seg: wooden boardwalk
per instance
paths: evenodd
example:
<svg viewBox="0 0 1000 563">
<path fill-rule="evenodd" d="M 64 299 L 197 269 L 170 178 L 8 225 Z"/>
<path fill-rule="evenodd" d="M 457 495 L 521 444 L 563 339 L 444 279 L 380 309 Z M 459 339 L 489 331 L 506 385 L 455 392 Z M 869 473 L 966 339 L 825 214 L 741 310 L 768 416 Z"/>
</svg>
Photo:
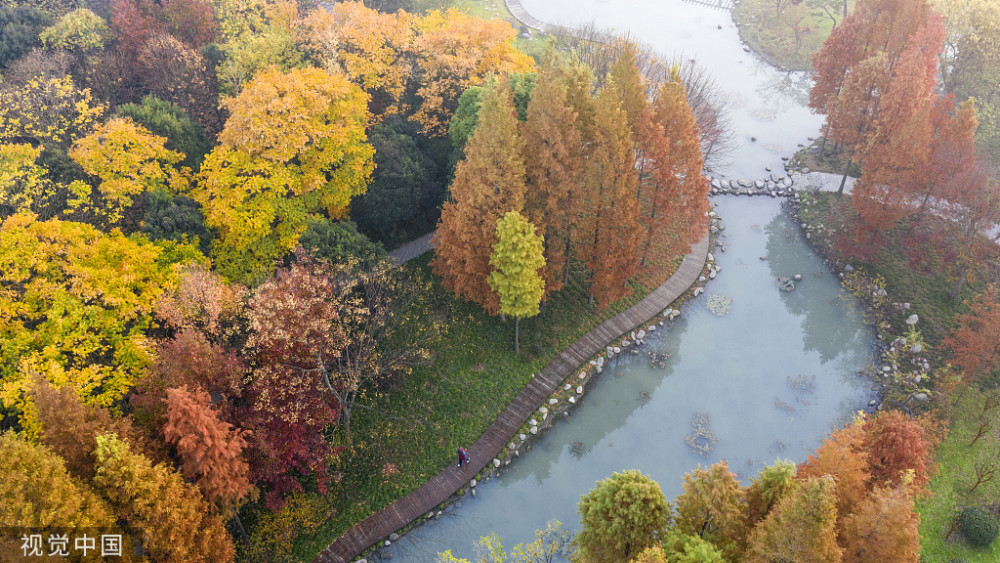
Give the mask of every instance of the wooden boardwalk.
<svg viewBox="0 0 1000 563">
<path fill-rule="evenodd" d="M 423 485 L 387 507 L 363 520 L 337 539 L 314 559 L 314 563 L 346 563 L 361 554 L 364 550 L 429 512 L 459 490 L 499 454 L 533 413 L 561 384 L 566 377 L 621 336 L 647 323 L 672 303 L 696 282 L 707 258 L 708 240 L 707 235 L 686 255 L 677 271 L 659 287 L 629 309 L 609 319 L 579 339 L 547 365 L 515 398 L 468 451 L 472 461 L 461 468 L 451 464 Z"/>
</svg>

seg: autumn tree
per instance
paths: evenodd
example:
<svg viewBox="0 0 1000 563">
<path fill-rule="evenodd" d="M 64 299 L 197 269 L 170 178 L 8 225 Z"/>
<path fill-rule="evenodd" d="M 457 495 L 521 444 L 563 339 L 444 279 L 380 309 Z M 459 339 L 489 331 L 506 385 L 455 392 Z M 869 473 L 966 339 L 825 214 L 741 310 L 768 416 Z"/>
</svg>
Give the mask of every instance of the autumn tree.
<svg viewBox="0 0 1000 563">
<path fill-rule="evenodd" d="M 746 490 L 745 500 L 746 504 L 746 529 L 750 530 L 760 521 L 767 516 L 770 511 L 793 486 L 796 473 L 796 466 L 790 462 L 779 460 L 773 464 L 765 467 L 751 480 L 751 484 Z"/>
<path fill-rule="evenodd" d="M 414 41 L 418 82 L 416 93 L 420 103 L 412 117 L 422 123 L 427 134 L 438 136 L 447 134 L 447 125 L 460 96 L 468 86 L 483 84 L 487 77 L 494 74 L 504 76 L 512 72 L 524 72 L 533 69 L 533 61 L 514 47 L 512 43 L 517 31 L 507 22 L 499 19 L 483 20 L 453 9 L 443 12 L 434 9 L 415 21 L 418 34 Z"/>
<path fill-rule="evenodd" d="M 116 38 L 116 46 L 126 53 L 135 54 L 151 36 L 164 32 L 164 27 L 161 21 L 161 8 L 159 4 L 149 0 L 111 0 L 110 27 Z"/>
<path fill-rule="evenodd" d="M 872 416 L 868 416 L 863 424 L 865 435 L 864 447 L 868 455 L 873 483 L 891 482 L 898 485 L 907 473 L 912 470 L 912 481 L 917 490 L 923 490 L 936 471 L 936 466 L 933 457 L 938 438 L 926 427 L 934 423 L 926 419 L 912 419 L 900 411 L 884 411 Z"/>
<path fill-rule="evenodd" d="M 200 390 L 189 391 L 186 387 L 167 389 L 166 409 L 167 421 L 163 429 L 167 442 L 175 446 L 182 462 L 183 475 L 188 480 L 196 483 L 207 501 L 230 509 L 249 497 L 252 492 L 247 464 L 242 454 L 246 444 L 243 436 L 244 432 L 221 420 L 217 411 L 212 408 L 212 401 L 207 392 Z"/>
<path fill-rule="evenodd" d="M 952 350 L 951 363 L 963 370 L 968 380 L 979 379 L 1000 367 L 1000 289 L 992 284 L 987 290 L 977 296 L 971 303 L 965 302 L 970 310 L 958 319 L 958 325 L 944 342 L 943 346 Z"/>
<path fill-rule="evenodd" d="M 34 147 L 26 143 L 0 143 L 0 218 L 5 218 L 19 211 L 23 212 L 39 211 L 45 198 L 50 192 L 51 187 L 46 177 L 47 171 L 36 163 L 43 149 Z"/>
<path fill-rule="evenodd" d="M 914 509 L 914 491 L 911 484 L 904 479 L 900 484 L 877 486 L 844 521 L 841 544 L 844 549 L 843 563 L 865 563 L 873 561 L 919 561 L 920 537 L 919 530 L 920 516 Z"/>
<path fill-rule="evenodd" d="M 116 433 L 131 444 L 134 449 L 155 460 L 164 456 L 155 443 L 133 426 L 130 419 L 113 415 L 107 407 L 85 404 L 70 387 L 54 388 L 39 372 L 32 372 L 27 394 L 29 403 L 30 421 L 26 429 L 39 443 L 48 447 L 65 461 L 66 469 L 76 477 L 89 481 L 96 473 L 96 436 L 107 433 Z"/>
<path fill-rule="evenodd" d="M 578 243 L 577 226 L 583 203 L 579 188 L 583 163 L 582 136 L 577 127 L 577 115 L 569 104 L 564 83 L 564 71 L 551 59 L 539 73 L 534 93 L 527 107 L 527 119 L 522 128 L 524 140 L 524 158 L 527 181 L 525 213 L 530 221 L 535 224 L 544 243 L 545 266 L 542 271 L 545 295 L 559 290 L 568 280 L 569 266 L 574 246 Z"/>
<path fill-rule="evenodd" d="M 522 211 L 525 196 L 523 142 L 517 130 L 517 122 L 508 88 L 504 81 L 498 81 L 486 89 L 480 111 L 481 126 L 477 128 L 466 148 L 466 158 L 458 164 L 451 188 L 452 200 L 444 205 L 436 237 L 435 257 L 432 264 L 435 273 L 442 277 L 442 285 L 459 296 L 479 304 L 489 313 L 495 315 L 500 311 L 500 300 L 487 281 L 493 269 L 488 260 L 497 241 L 496 224 L 508 211 Z"/>
<path fill-rule="evenodd" d="M 88 403 L 109 405 L 121 399 L 153 357 L 152 348 L 146 334 L 156 300 L 173 281 L 172 260 L 164 252 L 171 249 L 174 259 L 189 259 L 192 255 L 176 245 L 157 246 L 138 238 L 127 238 L 117 231 L 106 235 L 88 225 L 58 220 L 38 221 L 31 215 L 19 214 L 6 219 L 0 227 L 0 349 L 0 378 L 3 382 L 3 406 L 10 409 L 18 403 L 26 367 L 34 366 L 58 386 L 69 385 Z"/>
<path fill-rule="evenodd" d="M 79 213 L 87 214 L 92 213 L 108 224 L 114 225 L 124 221 L 136 227 L 140 217 L 126 217 L 130 209 L 142 200 L 145 193 L 154 190 L 185 191 L 187 187 L 187 172 L 177 168 L 184 155 L 164 148 L 165 138 L 154 135 L 128 118 L 115 118 L 97 126 L 91 134 L 76 141 L 69 154 L 88 174 L 96 178 L 96 193 L 86 184 L 78 183 L 70 187 L 75 197 L 70 202 L 70 208 Z"/>
<path fill-rule="evenodd" d="M 831 433 L 808 459 L 797 467 L 797 476 L 802 479 L 811 478 L 820 478 L 828 475 L 833 477 L 835 481 L 836 501 L 838 522 L 842 522 L 859 505 L 866 495 L 871 477 L 868 454 L 865 445 L 865 431 L 859 423 L 853 423 Z"/>
<path fill-rule="evenodd" d="M 165 0 L 161 3 L 162 7 L 161 16 L 168 32 L 173 36 L 194 48 L 199 48 L 214 41 L 217 35 L 217 27 L 210 2 L 202 0 Z"/>
<path fill-rule="evenodd" d="M 709 209 L 707 180 L 701 175 L 704 164 L 701 153 L 699 135 L 694 115 L 686 101 L 684 87 L 680 80 L 680 73 L 676 68 L 674 73 L 660 85 L 649 111 L 640 114 L 636 131 L 640 153 L 639 195 L 645 238 L 642 254 L 642 266 L 646 265 L 651 248 L 672 250 L 677 254 L 684 254 L 705 235 L 706 227 L 705 217 Z"/>
<path fill-rule="evenodd" d="M 98 469 L 93 481 L 95 487 L 110 504 L 128 532 L 144 539 L 144 549 L 154 559 L 202 562 L 233 561 L 234 549 L 232 541 L 219 517 L 211 513 L 209 506 L 195 486 L 185 483 L 180 474 L 163 464 L 154 465 L 145 457 L 132 451 L 129 445 L 112 434 L 97 437 Z"/>
<path fill-rule="evenodd" d="M 321 490 L 325 490 L 327 459 L 332 450 L 322 432 L 339 418 L 340 405 L 335 394 L 335 381 L 327 368 L 340 356 L 348 338 L 340 322 L 344 280 L 335 279 L 321 263 L 301 259 L 259 286 L 250 299 L 247 314 L 251 333 L 244 352 L 258 364 L 251 377 L 247 428 L 252 431 L 248 455 L 252 481 L 271 485 L 267 504 L 280 507 L 284 495 L 291 490 L 303 490 L 291 471 L 306 475 L 315 474 Z"/>
<path fill-rule="evenodd" d="M 100 49 L 110 38 L 109 28 L 105 20 L 86 8 L 80 8 L 64 15 L 54 24 L 40 33 L 39 38 L 44 46 L 49 49 L 64 49 L 71 52 L 80 53 Z"/>
<path fill-rule="evenodd" d="M 833 476 L 797 481 L 795 485 L 769 514 L 750 534 L 744 561 L 748 563 L 769 563 L 775 561 L 794 561 L 798 563 L 839 563 L 842 559 L 842 549 L 837 545 L 835 528 L 836 518 L 836 496 Z"/>
<path fill-rule="evenodd" d="M 895 0 L 862 0 L 857 3 L 854 11 L 835 27 L 819 52 L 813 57 L 813 87 L 810 93 L 809 107 L 817 112 L 826 114 L 825 136 L 845 147 L 848 156 L 844 176 L 845 181 L 852 160 L 859 159 L 866 147 L 868 134 L 875 129 L 880 115 L 880 93 L 886 90 L 891 70 L 917 29 L 928 21 L 930 9 L 926 1 L 902 2 Z M 842 180 L 840 192 L 845 184 Z"/>
<path fill-rule="evenodd" d="M 516 211 L 509 211 L 497 223 L 496 232 L 497 240 L 490 258 L 490 263 L 495 269 L 488 277 L 489 284 L 499 297 L 501 314 L 515 316 L 515 353 L 519 353 L 519 321 L 522 317 L 529 318 L 538 314 L 540 301 L 544 293 L 544 281 L 537 271 L 545 266 L 543 251 L 543 240 L 535 231 L 535 226 Z"/>
<path fill-rule="evenodd" d="M 670 506 L 656 482 L 635 470 L 615 474 L 607 479 L 598 482 L 596 487 L 586 495 L 582 496 L 578 508 L 581 518 L 582 528 L 575 541 L 580 551 L 580 560 L 585 562 L 622 563 L 628 562 L 648 548 L 662 541 L 672 517 Z"/>
<path fill-rule="evenodd" d="M 36 533 L 78 527 L 90 527 L 111 528 L 115 526 L 115 517 L 110 507 L 83 482 L 68 472 L 62 459 L 45 445 L 31 443 L 11 430 L 0 434 L 0 500 L 0 521 L 5 526 L 32 528 Z"/>
<path fill-rule="evenodd" d="M 304 56 L 296 44 L 294 36 L 295 22 L 297 15 L 297 4 L 286 0 L 274 2 L 259 0 L 249 0 L 262 3 L 265 24 L 252 31 L 248 31 L 233 37 L 224 43 L 223 50 L 225 57 L 217 66 L 217 76 L 221 91 L 227 96 L 237 96 L 247 83 L 262 72 L 270 70 L 285 72 L 306 67 Z M 245 2 L 248 0 L 232 0 L 238 2 Z"/>
<path fill-rule="evenodd" d="M 158 33 L 149 38 L 138 51 L 138 60 L 142 84 L 148 92 L 181 108 L 211 135 L 218 133 L 222 126 L 222 113 L 219 108 L 219 95 L 216 80 L 209 72 L 211 65 L 199 51 L 166 33 Z"/>
<path fill-rule="evenodd" d="M 0 85 L 0 139 L 10 142 L 51 143 L 62 148 L 68 148 L 74 140 L 87 134 L 105 110 L 100 104 L 95 104 L 89 90 L 76 88 L 69 76 L 55 78 L 34 78 L 21 85 Z"/>
<path fill-rule="evenodd" d="M 406 12 L 382 13 L 366 7 L 360 2 L 338 2 L 328 10 L 312 10 L 303 18 L 302 27 L 296 34 L 296 39 L 321 67 L 332 73 L 343 72 L 355 83 L 370 94 L 374 113 L 378 116 L 397 112 L 403 100 L 408 79 L 413 69 L 413 61 L 410 55 L 414 39 L 413 16 Z"/>
<path fill-rule="evenodd" d="M 743 505 L 745 491 L 729 468 L 727 462 L 720 462 L 707 469 L 699 468 L 685 475 L 683 487 L 685 492 L 676 499 L 677 513 L 673 529 L 683 534 L 696 535 L 718 547 L 728 559 L 735 560 L 741 555 L 745 543 L 746 521 Z"/>
<path fill-rule="evenodd" d="M 639 206 L 636 198 L 637 180 L 632 135 L 628 125 L 629 119 L 612 84 L 604 88 L 597 102 L 594 139 L 589 151 L 590 155 L 583 178 L 584 220 L 588 227 L 580 249 L 581 254 L 591 273 L 591 297 L 596 299 L 599 307 L 603 308 L 631 292 L 627 282 L 635 273 L 638 268 L 641 227 L 639 223 Z"/>
</svg>

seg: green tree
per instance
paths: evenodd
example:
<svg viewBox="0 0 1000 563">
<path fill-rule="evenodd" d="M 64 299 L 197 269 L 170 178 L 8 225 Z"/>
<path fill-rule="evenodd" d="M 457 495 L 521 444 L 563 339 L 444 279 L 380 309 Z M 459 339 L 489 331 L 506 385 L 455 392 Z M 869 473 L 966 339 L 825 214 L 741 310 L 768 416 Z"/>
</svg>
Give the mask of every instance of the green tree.
<svg viewBox="0 0 1000 563">
<path fill-rule="evenodd" d="M 392 116 L 375 126 L 368 138 L 375 151 L 374 159 L 375 167 L 371 183 L 365 193 L 354 198 L 351 207 L 351 217 L 366 232 L 376 232 L 384 234 L 393 230 L 400 224 L 412 220 L 420 211 L 429 195 L 439 188 L 440 182 L 435 176 L 436 165 L 422 150 L 416 138 L 415 125 Z"/>
<path fill-rule="evenodd" d="M 793 485 L 796 474 L 796 466 L 789 461 L 778 460 L 773 464 L 762 469 L 752 480 L 746 492 L 747 529 L 752 529 L 758 522 L 764 518 Z"/>
<path fill-rule="evenodd" d="M 646 549 L 661 542 L 672 517 L 671 508 L 657 483 L 636 471 L 632 470 L 614 474 L 598 484 L 590 493 L 581 497 L 578 510 L 581 516 L 582 529 L 575 541 L 580 550 L 581 562 L 627 563 Z"/>
<path fill-rule="evenodd" d="M 702 538 L 717 546 L 731 560 L 738 559 L 743 550 L 746 532 L 746 517 L 744 513 L 743 501 L 745 492 L 728 466 L 727 462 L 720 462 L 707 469 L 699 468 L 685 475 L 683 487 L 684 493 L 677 498 L 677 513 L 673 529 L 681 533 Z"/>
<path fill-rule="evenodd" d="M 325 219 L 315 219 L 310 224 L 299 240 L 299 244 L 317 258 L 321 258 L 336 264 L 346 264 L 354 261 L 362 268 L 370 267 L 380 260 L 386 257 L 386 253 L 381 243 L 375 243 L 358 230 L 355 224 L 349 221 L 332 221 Z"/>
<path fill-rule="evenodd" d="M 148 94 L 138 104 L 132 103 L 119 106 L 116 113 L 118 116 L 131 118 L 134 122 L 156 135 L 167 138 L 164 147 L 184 155 L 182 164 L 197 171 L 206 154 L 211 148 L 203 129 L 199 124 L 192 122 L 185 111 L 177 105 Z"/>
<path fill-rule="evenodd" d="M 532 317 L 538 314 L 540 301 L 544 292 L 544 282 L 538 271 L 545 266 L 542 237 L 536 234 L 534 226 L 516 211 L 509 211 L 497 223 L 496 231 L 498 240 L 494 247 L 489 263 L 497 269 L 490 274 L 488 279 L 490 286 L 500 296 L 500 311 L 505 315 L 515 316 L 515 353 L 519 353 L 519 319 Z"/>
<path fill-rule="evenodd" d="M 14 5 L 0 8 L 0 69 L 4 68 L 11 62 L 26 54 L 35 46 L 40 44 L 39 33 L 51 23 L 51 17 L 47 12 L 31 6 Z"/>
<path fill-rule="evenodd" d="M 182 243 L 196 244 L 200 251 L 207 255 L 211 247 L 212 236 L 205 226 L 201 205 L 189 197 L 171 194 L 163 190 L 153 190 L 145 193 L 144 211 L 140 231 L 153 241 L 167 240 Z"/>
<path fill-rule="evenodd" d="M 478 114 L 482 100 L 483 86 L 471 86 L 463 92 L 458 101 L 458 106 L 449 124 L 448 134 L 457 153 L 461 155 L 466 143 L 478 124 Z M 519 122 L 527 121 L 527 108 L 538 77 L 535 73 L 523 73 L 515 72 L 507 76 Z M 498 79 L 494 77 L 491 81 Z"/>
</svg>

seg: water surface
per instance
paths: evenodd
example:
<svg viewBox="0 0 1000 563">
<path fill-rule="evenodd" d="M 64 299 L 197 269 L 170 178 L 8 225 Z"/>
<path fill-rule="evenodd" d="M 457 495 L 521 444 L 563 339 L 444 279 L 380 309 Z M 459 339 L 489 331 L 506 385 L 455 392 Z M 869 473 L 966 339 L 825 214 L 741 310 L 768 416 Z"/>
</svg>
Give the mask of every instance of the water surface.
<svg viewBox="0 0 1000 563">
<path fill-rule="evenodd" d="M 682 316 L 648 340 L 640 355 L 617 359 L 592 383 L 580 405 L 502 472 L 499 478 L 480 485 L 477 497 L 466 496 L 439 519 L 420 526 L 391 547 L 395 560 L 431 562 L 438 552 L 451 548 L 456 556 L 471 558 L 476 539 L 495 531 L 507 546 L 534 540 L 534 531 L 557 519 L 572 531 L 579 528 L 576 505 L 581 495 L 615 471 L 638 469 L 657 480 L 670 500 L 681 492 L 681 476 L 693 468 L 723 460 L 746 481 L 763 466 L 780 458 L 800 461 L 820 443 L 825 434 L 867 403 L 868 383 L 855 373 L 871 358 L 871 335 L 863 324 L 855 301 L 847 296 L 822 262 L 806 245 L 794 223 L 781 211 L 779 199 L 722 197 L 714 202 L 727 227 L 721 240 L 728 250 L 714 252 L 722 273 L 707 285 L 707 292 L 684 307 Z M 708 412 L 718 443 L 707 457 L 692 453 L 685 441 L 695 411 Z M 731 312 L 719 317 L 705 307 L 711 294 L 732 297 Z M 786 294 L 776 287 L 775 276 L 804 276 L 795 291 Z M 651 368 L 646 351 L 670 353 L 664 369 Z"/>
</svg>

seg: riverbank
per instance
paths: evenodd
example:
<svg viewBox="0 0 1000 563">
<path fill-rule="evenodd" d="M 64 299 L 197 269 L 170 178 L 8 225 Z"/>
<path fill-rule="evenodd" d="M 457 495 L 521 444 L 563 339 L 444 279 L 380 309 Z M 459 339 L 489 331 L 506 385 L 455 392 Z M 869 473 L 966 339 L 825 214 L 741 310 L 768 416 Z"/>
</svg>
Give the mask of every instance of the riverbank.
<svg viewBox="0 0 1000 563">
<path fill-rule="evenodd" d="M 771 0 L 743 0 L 736 5 L 732 15 L 742 39 L 750 48 L 771 65 L 791 71 L 810 71 L 812 55 L 818 52 L 834 27 L 843 19 L 843 8 L 835 5 L 839 2 L 826 2 L 820 10 L 801 2 L 797 4 Z M 854 0 L 848 0 L 846 8 L 849 12 L 853 10 Z"/>
</svg>

